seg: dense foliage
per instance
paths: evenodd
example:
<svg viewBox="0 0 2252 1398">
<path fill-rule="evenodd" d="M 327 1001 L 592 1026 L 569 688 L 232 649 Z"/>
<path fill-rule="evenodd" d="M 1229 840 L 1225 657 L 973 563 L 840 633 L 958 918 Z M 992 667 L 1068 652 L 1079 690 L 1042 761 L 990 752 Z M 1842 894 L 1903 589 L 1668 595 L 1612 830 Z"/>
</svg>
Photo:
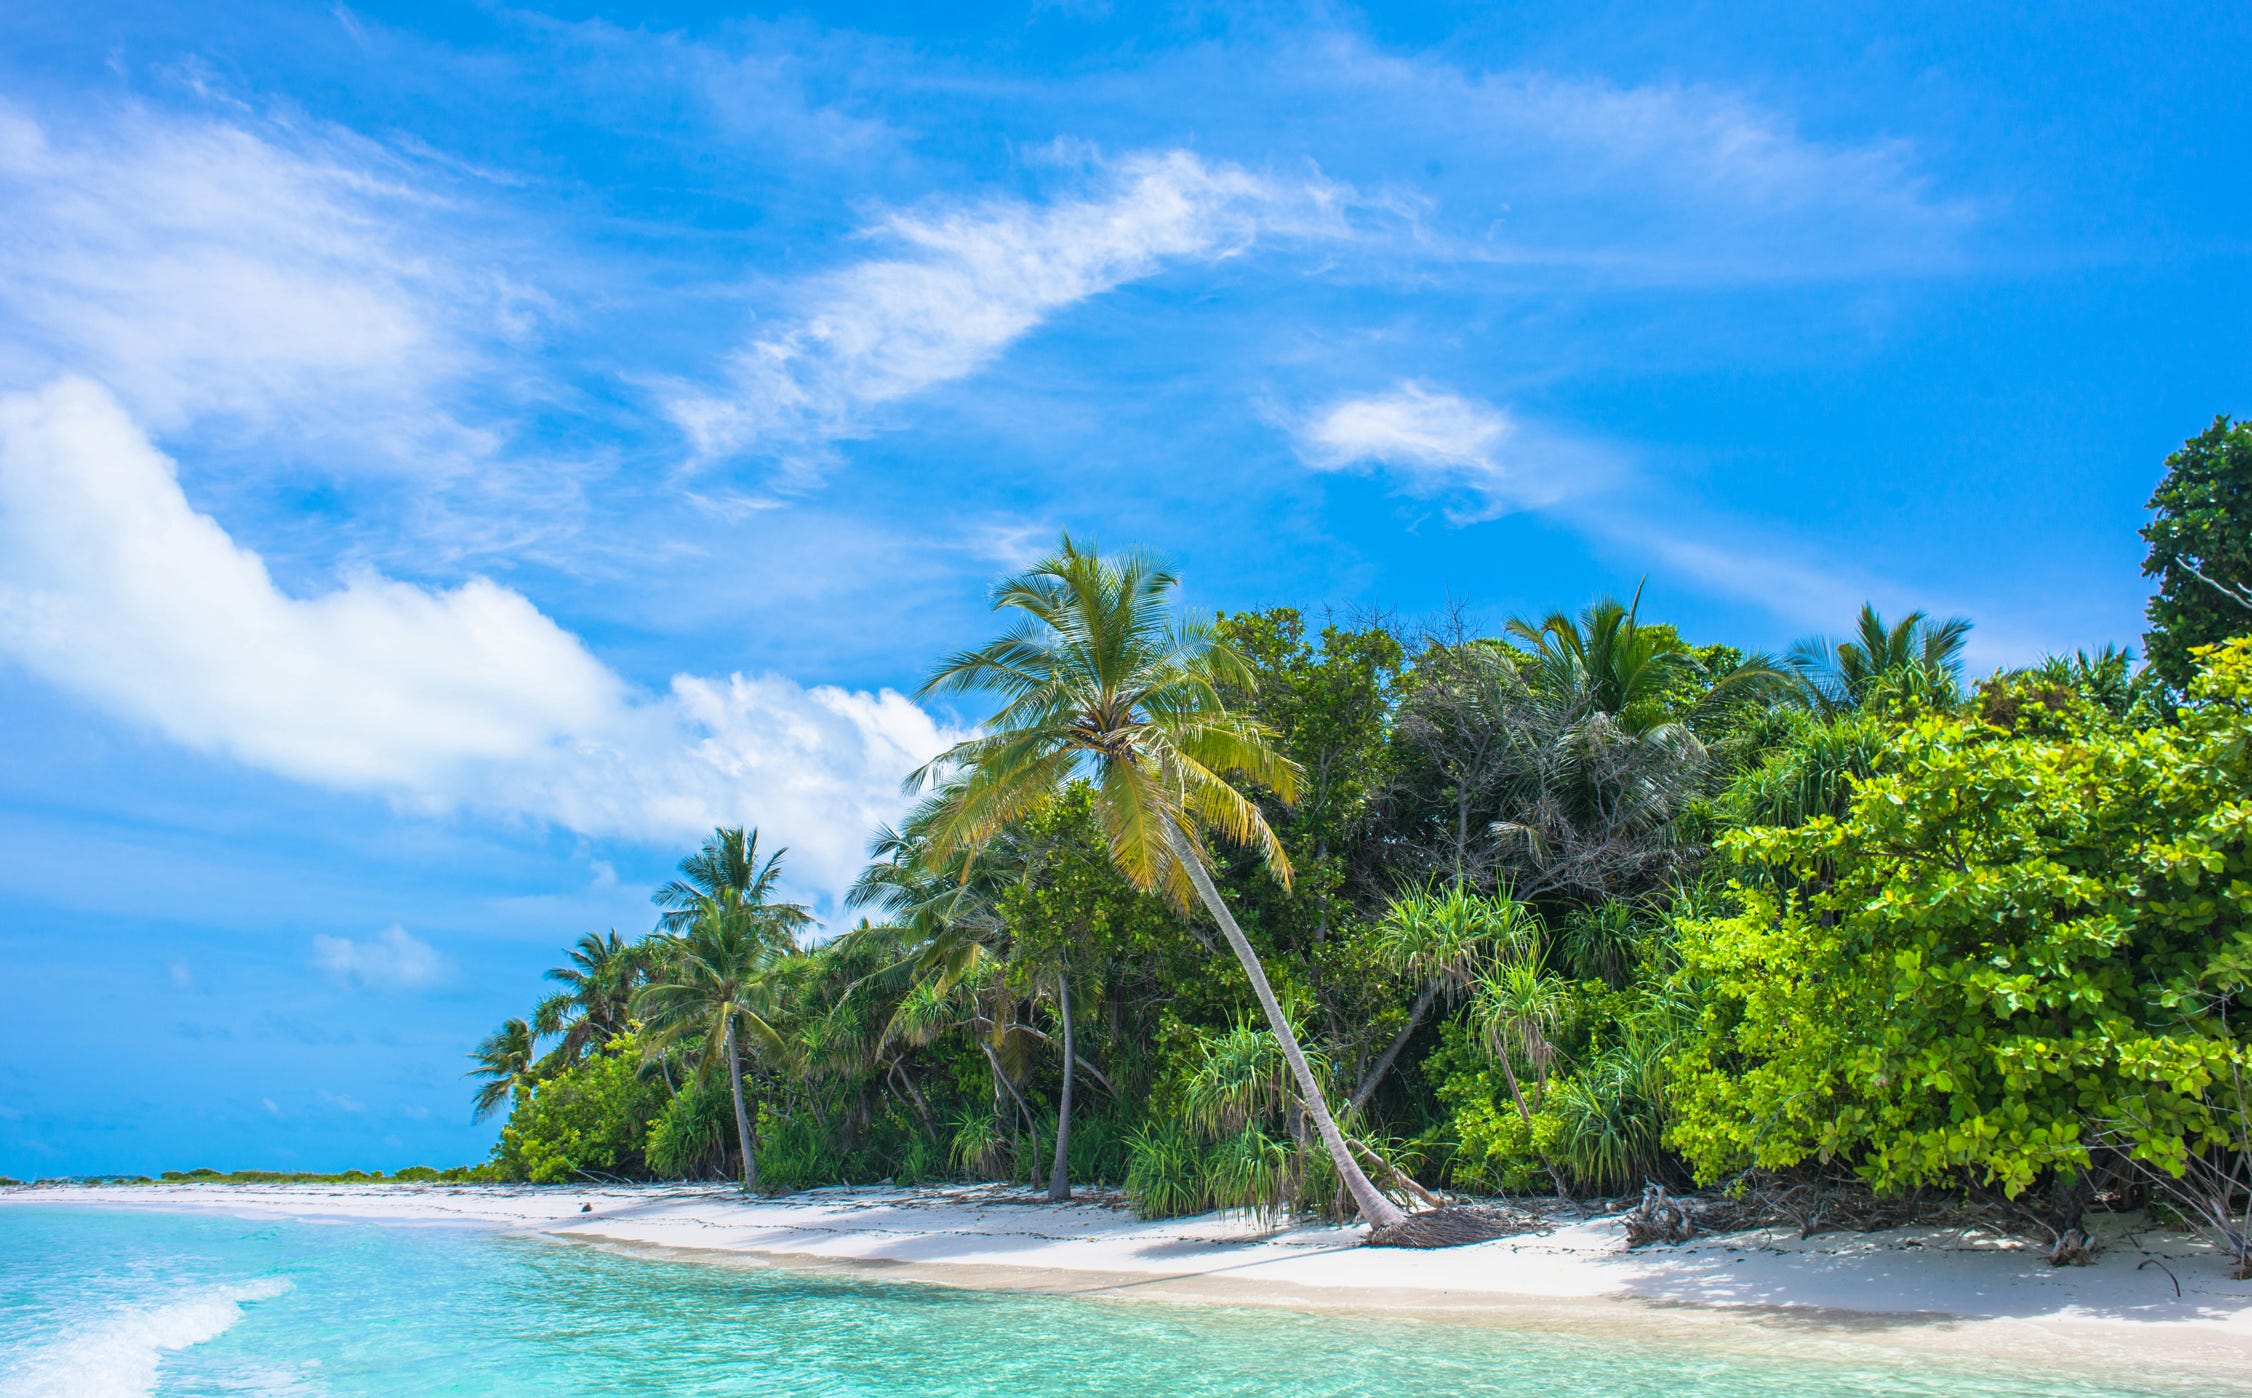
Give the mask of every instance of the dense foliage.
<svg viewBox="0 0 2252 1398">
<path fill-rule="evenodd" d="M 2017 1194 L 2048 1174 L 2080 1174 L 2107 1142 L 2172 1171 L 2189 1152 L 2228 1135 L 2209 1090 L 2242 1066 L 2244 1051 L 2228 1015 L 2252 968 L 2252 708 L 2252 644 L 2234 642 L 2196 683 L 2179 726 L 2138 731 L 2072 692 L 2035 679 L 1996 684 L 1973 714 L 1924 714 L 1902 724 L 1842 815 L 1730 833 L 1722 843 L 1738 868 L 1732 914 L 1682 924 L 1684 973 L 1703 990 L 1702 1023 L 1680 1057 L 1674 1142 L 1706 1179 L 1749 1166 L 1790 1167 L 1809 1159 L 1853 1162 L 1881 1188 L 1967 1179 Z"/>
<path fill-rule="evenodd" d="M 2167 459 L 2167 472 L 2148 504 L 2154 517 L 2141 533 L 2150 547 L 2142 571 L 2157 580 L 2148 611 L 2151 629 L 2145 640 L 2153 672 L 2177 691 L 2186 688 L 2195 670 L 2194 651 L 2252 630 L 2252 425 L 2221 418 Z"/>
<path fill-rule="evenodd" d="M 512 1109 L 491 1168 L 512 1178 L 734 1177 L 766 1187 L 961 1178 L 1114 1185 L 1145 1215 L 1223 1208 L 1377 1218 L 1441 1189 L 1605 1195 L 1782 1173 L 2019 1201 L 2067 1224 L 2095 1197 L 2163 1202 L 2252 1256 L 2244 997 L 2252 963 L 2252 644 L 2221 583 L 2239 585 L 2252 450 L 2225 421 L 2172 459 L 2149 535 L 2162 577 L 2149 670 L 2108 646 L 1969 684 L 1961 669 L 1969 622 L 1863 610 L 1840 639 L 1809 638 L 1779 658 L 1690 639 L 1614 600 L 1482 632 L 1455 619 L 1420 630 L 1274 609 L 1200 622 L 1172 610 L 1170 575 L 1145 559 L 1065 550 L 996 592 L 1013 628 L 942 665 L 934 686 L 998 699 L 993 721 L 927 772 L 923 803 L 874 840 L 849 931 L 812 941 L 807 910 L 779 900 L 782 853 L 760 856 L 757 831 L 720 830 L 684 863 L 649 937 L 582 937 L 546 1000 L 478 1046 L 479 1104 Z"/>
</svg>

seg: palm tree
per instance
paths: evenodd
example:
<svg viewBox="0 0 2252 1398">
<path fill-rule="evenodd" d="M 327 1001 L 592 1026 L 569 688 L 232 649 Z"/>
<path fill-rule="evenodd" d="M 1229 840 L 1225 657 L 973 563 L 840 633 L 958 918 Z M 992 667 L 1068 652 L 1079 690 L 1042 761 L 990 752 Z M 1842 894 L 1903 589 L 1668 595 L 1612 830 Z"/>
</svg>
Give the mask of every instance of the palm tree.
<svg viewBox="0 0 2252 1398">
<path fill-rule="evenodd" d="M 1536 623 L 1521 617 L 1506 623 L 1525 682 L 1522 693 L 1497 716 L 1509 734 L 1498 787 L 1504 816 L 1489 827 L 1516 868 L 1517 893 L 1528 898 L 1568 895 L 1593 901 L 1645 894 L 1677 876 L 1694 852 L 1681 847 L 1674 835 L 1675 819 L 1686 802 L 1703 790 L 1709 771 L 1708 753 L 1696 730 L 1701 719 L 1728 703 L 1753 699 L 1786 681 L 1781 667 L 1764 655 L 1752 655 L 1716 672 L 1669 627 L 1639 623 L 1639 590 L 1630 605 L 1603 598 L 1577 616 L 1556 612 Z"/>
<path fill-rule="evenodd" d="M 786 1051 L 784 1037 L 772 1022 L 779 972 L 798 951 L 797 933 L 811 921 L 810 911 L 800 904 L 774 901 L 784 850 L 758 861 L 756 831 L 721 827 L 679 866 L 683 877 L 658 890 L 652 900 L 664 908 L 654 967 L 631 1001 L 633 1012 L 650 1027 L 655 1052 L 680 1041 L 699 1046 L 698 1071 L 705 1074 L 722 1061 L 728 1070 L 745 1190 L 756 1186 L 756 1163 L 742 1082 L 741 1053 L 743 1038 L 777 1057 Z"/>
<path fill-rule="evenodd" d="M 1672 627 L 1642 625 L 1639 620 L 1640 589 L 1629 605 L 1605 597 L 1574 617 L 1559 610 L 1536 623 L 1521 617 L 1506 622 L 1505 632 L 1522 646 L 1530 662 L 1534 687 L 1552 700 L 1564 702 L 1582 714 L 1603 714 L 1610 728 L 1643 739 L 1692 721 L 1699 713 L 1727 699 L 1781 679 L 1777 666 L 1765 656 L 1752 655 L 1721 674 L 1712 674 Z"/>
<path fill-rule="evenodd" d="M 1012 997 L 1006 972 L 1014 940 L 999 907 L 1003 894 L 1026 874 L 1031 855 L 1016 829 L 1003 829 L 977 850 L 939 856 L 932 851 L 931 828 L 943 817 L 955 792 L 946 784 L 912 811 L 899 829 L 881 826 L 871 845 L 872 861 L 846 895 L 847 907 L 877 910 L 886 921 L 847 935 L 884 942 L 887 961 L 901 972 L 904 990 L 883 1032 L 883 1042 L 921 1046 L 954 1027 L 965 1027 L 989 1064 L 996 1120 L 1008 1117 L 1011 1100 L 1023 1108 L 1010 1065 L 1025 1066 L 1030 1038 L 1008 1010 Z M 1059 1115 L 1059 1131 L 1068 1133 L 1068 1113 Z"/>
<path fill-rule="evenodd" d="M 777 1057 L 786 1051 L 784 1037 L 772 1022 L 776 971 L 797 949 L 795 942 L 776 939 L 771 925 L 750 912 L 708 898 L 683 911 L 692 915 L 679 932 L 661 934 L 660 952 L 648 981 L 634 994 L 633 1011 L 650 1028 L 652 1054 L 682 1042 L 693 1047 L 700 1077 L 724 1062 L 728 1073 L 745 1190 L 756 1188 L 757 1172 L 742 1078 L 741 1050 L 744 1038 Z"/>
<path fill-rule="evenodd" d="M 473 1098 L 473 1121 L 483 1121 L 510 1100 L 516 1088 L 533 1080 L 535 1033 L 525 1019 L 511 1017 L 497 1030 L 479 1043 L 470 1055 L 476 1066 L 463 1076 L 487 1079 Z"/>
<path fill-rule="evenodd" d="M 625 1027 L 632 994 L 646 968 L 649 953 L 644 945 L 626 943 L 613 929 L 606 935 L 588 932 L 566 954 L 568 964 L 548 970 L 545 978 L 564 987 L 541 1001 L 535 1011 L 534 1026 L 539 1036 L 561 1035 L 560 1041 L 549 1057 L 561 1065 L 576 1062 L 588 1048 L 597 1046 Z"/>
<path fill-rule="evenodd" d="M 677 931 L 700 916 L 701 902 L 712 899 L 726 909 L 755 909 L 755 917 L 780 934 L 794 936 L 812 924 L 812 912 L 802 904 L 775 901 L 785 849 L 776 850 L 762 862 L 758 858 L 758 831 L 721 827 L 705 840 L 697 852 L 680 862 L 681 878 L 662 886 L 651 898 L 663 910 L 659 924 L 666 932 Z"/>
<path fill-rule="evenodd" d="M 1923 610 L 1913 611 L 1889 628 L 1872 605 L 1864 603 L 1852 638 L 1834 643 L 1818 636 L 1794 644 L 1786 660 L 1796 679 L 1794 697 L 1801 706 L 1825 717 L 1859 710 L 1888 685 L 1901 688 L 1908 696 L 1944 701 L 1952 697 L 1959 681 L 1961 658 L 1972 622 L 1960 616 L 1934 623 Z"/>
<path fill-rule="evenodd" d="M 1349 1111 L 1363 1107 L 1435 1004 L 1453 1004 L 1474 990 L 1489 969 L 1511 954 L 1538 943 L 1541 928 L 1536 912 L 1504 890 L 1488 898 L 1459 882 L 1442 887 L 1435 883 L 1396 897 L 1375 929 L 1375 948 L 1381 962 L 1420 981 L 1417 998 L 1404 1025 L 1365 1075 L 1350 1100 Z"/>
<path fill-rule="evenodd" d="M 1530 1133 L 1557 1052 L 1550 1036 L 1567 1009 L 1568 997 L 1562 983 L 1541 969 L 1542 952 L 1536 945 L 1515 947 L 1477 985 L 1471 1014 L 1503 1076 L 1520 1119 Z M 1535 1080 L 1530 1103 L 1512 1062 L 1517 1055 L 1526 1059 Z M 1544 1152 L 1540 1153 L 1561 1198 L 1568 1194 L 1562 1174 Z"/>
<path fill-rule="evenodd" d="M 1178 576 L 1142 553 L 1107 559 L 1065 537 L 1060 551 L 995 589 L 993 609 L 1022 614 L 1003 637 L 950 658 L 921 689 L 918 697 L 990 691 L 1003 701 L 980 735 L 959 743 L 916 776 L 955 775 L 930 823 L 929 850 L 938 862 L 974 854 L 1076 777 L 1086 777 L 1113 862 L 1136 887 L 1161 890 L 1184 908 L 1200 899 L 1242 965 L 1340 1176 L 1366 1219 L 1379 1226 L 1401 1222 L 1406 1214 L 1376 1189 L 1355 1162 L 1263 970 L 1210 878 L 1202 833 L 1207 826 L 1255 852 L 1277 879 L 1289 882 L 1289 861 L 1257 806 L 1229 783 L 1231 777 L 1257 782 L 1287 802 L 1295 792 L 1297 773 L 1259 724 L 1226 708 L 1218 687 L 1249 693 L 1255 685 L 1250 668 L 1204 624 L 1172 610 Z"/>
</svg>

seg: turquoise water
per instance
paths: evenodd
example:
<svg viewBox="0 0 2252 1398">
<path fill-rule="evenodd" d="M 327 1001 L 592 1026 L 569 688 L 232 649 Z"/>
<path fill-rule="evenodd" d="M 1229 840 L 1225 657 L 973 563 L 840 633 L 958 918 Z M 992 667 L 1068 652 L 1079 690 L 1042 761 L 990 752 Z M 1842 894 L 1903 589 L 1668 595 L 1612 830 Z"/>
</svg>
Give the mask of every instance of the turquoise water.
<svg viewBox="0 0 2252 1398">
<path fill-rule="evenodd" d="M 214 1217 L 38 1206 L 0 1208 L 0 1393 L 73 1395 L 704 1395 L 1072 1395 L 1390 1395 L 1511 1394 L 1622 1398 L 1632 1395 L 1950 1395 L 1954 1398 L 2212 1393 L 2212 1383 L 2130 1387 L 1866 1355 L 1839 1360 L 1830 1342 L 1810 1338 L 1796 1354 L 1657 1340 L 1477 1325 L 970 1291 L 621 1255 L 556 1240 L 450 1228 L 239 1221 Z"/>
</svg>

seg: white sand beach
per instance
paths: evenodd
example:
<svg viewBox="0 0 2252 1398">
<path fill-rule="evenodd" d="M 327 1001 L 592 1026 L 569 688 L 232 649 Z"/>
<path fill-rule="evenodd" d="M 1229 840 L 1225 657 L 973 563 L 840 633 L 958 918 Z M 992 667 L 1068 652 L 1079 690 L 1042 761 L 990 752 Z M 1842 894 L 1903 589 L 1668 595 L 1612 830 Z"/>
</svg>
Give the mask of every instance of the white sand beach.
<svg viewBox="0 0 2252 1398">
<path fill-rule="evenodd" d="M 1719 1320 L 1733 1343 L 1878 1345 L 1965 1353 L 2092 1370 L 2182 1368 L 2252 1380 L 2252 1282 L 2229 1281 L 2224 1263 L 2197 1239 L 2102 1220 L 2103 1251 L 2091 1266 L 2051 1268 L 2037 1250 L 1988 1234 L 1933 1227 L 1815 1235 L 1753 1231 L 1629 1251 L 1616 1216 L 1564 1223 L 1553 1231 L 1438 1252 L 1360 1248 L 1357 1229 L 1299 1226 L 1274 1231 L 1248 1219 L 1210 1215 L 1145 1223 L 1103 1202 L 1053 1206 L 1013 1187 L 839 1188 L 749 1200 L 723 1186 L 568 1187 L 167 1184 L 138 1186 L 45 1185 L 0 1189 L 0 1208 L 39 1204 L 214 1212 L 243 1217 L 485 1226 L 711 1261 L 830 1268 L 961 1286 L 1178 1301 L 1323 1307 L 1522 1325 L 1623 1325 L 1710 1332 Z"/>
</svg>

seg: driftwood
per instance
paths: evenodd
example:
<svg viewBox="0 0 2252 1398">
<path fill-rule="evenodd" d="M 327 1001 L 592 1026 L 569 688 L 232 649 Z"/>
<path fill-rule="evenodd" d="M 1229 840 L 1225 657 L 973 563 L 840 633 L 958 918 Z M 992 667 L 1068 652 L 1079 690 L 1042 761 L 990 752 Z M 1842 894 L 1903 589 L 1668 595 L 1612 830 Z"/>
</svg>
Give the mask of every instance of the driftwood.
<svg viewBox="0 0 2252 1398">
<path fill-rule="evenodd" d="M 1760 1175 L 1740 1178 L 1731 1192 L 1718 1195 L 1676 1195 L 1656 1183 L 1647 1185 L 1639 1202 L 1622 1216 L 1629 1247 L 1683 1243 L 1696 1236 L 1756 1229 L 1795 1229 L 1801 1239 L 1833 1231 L 1871 1232 L 1918 1224 L 1979 1228 L 2044 1242 L 2051 1266 L 2086 1265 L 2100 1250 L 2100 1245 L 2077 1223 L 2060 1226 L 2019 1202 L 1993 1197 L 1911 1194 L 1880 1197 L 1859 1181 L 1791 1179 Z"/>
<path fill-rule="evenodd" d="M 1364 1240 L 1364 1246 L 1430 1249 L 1468 1245 L 1529 1232 L 1545 1231 L 1548 1225 L 1534 1214 L 1508 1207 L 1455 1205 L 1415 1212 L 1396 1224 L 1372 1229 Z"/>
</svg>

